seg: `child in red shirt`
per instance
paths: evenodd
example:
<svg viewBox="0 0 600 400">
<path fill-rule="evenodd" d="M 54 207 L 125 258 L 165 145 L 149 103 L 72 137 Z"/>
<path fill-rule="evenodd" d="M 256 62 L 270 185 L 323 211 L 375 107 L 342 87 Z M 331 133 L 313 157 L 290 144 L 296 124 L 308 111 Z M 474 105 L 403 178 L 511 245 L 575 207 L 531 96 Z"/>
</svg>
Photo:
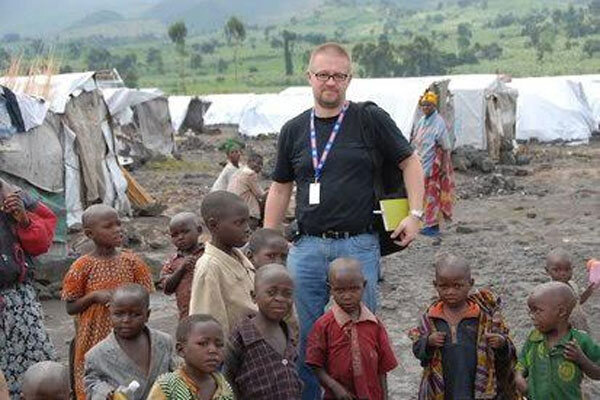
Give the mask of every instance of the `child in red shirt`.
<svg viewBox="0 0 600 400">
<path fill-rule="evenodd" d="M 204 245 L 198 242 L 202 229 L 197 217 L 194 213 L 188 212 L 184 212 L 176 215 L 170 220 L 169 228 L 172 242 L 177 248 L 177 253 L 171 256 L 163 266 L 161 272 L 160 283 L 165 294 L 170 295 L 175 293 L 179 314 L 180 320 L 188 316 L 194 270 L 197 262 L 204 252 Z"/>
<path fill-rule="evenodd" d="M 330 264 L 329 273 L 330 290 L 335 302 L 330 310 L 317 320 L 308 338 L 305 363 L 312 367 L 321 384 L 325 389 L 324 399 L 347 399 L 384 400 L 388 399 L 386 374 L 397 366 L 397 361 L 392 350 L 386 330 L 382 323 L 361 301 L 366 282 L 361 270 L 361 264 L 356 259 L 340 258 Z"/>
</svg>

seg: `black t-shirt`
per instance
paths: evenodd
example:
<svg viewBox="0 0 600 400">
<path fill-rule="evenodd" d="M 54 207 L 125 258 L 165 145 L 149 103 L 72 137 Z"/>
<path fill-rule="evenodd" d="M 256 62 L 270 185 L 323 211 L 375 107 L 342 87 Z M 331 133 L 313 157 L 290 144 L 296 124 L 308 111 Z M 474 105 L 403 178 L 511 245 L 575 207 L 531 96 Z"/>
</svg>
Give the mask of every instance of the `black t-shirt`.
<svg viewBox="0 0 600 400">
<path fill-rule="evenodd" d="M 277 159 L 272 180 L 282 183 L 295 181 L 297 185 L 296 205 L 296 215 L 301 233 L 316 234 L 328 231 L 359 232 L 366 230 L 373 222 L 374 193 L 373 188 L 373 168 L 368 149 L 361 136 L 362 130 L 358 104 L 350 103 L 339 132 L 323 168 L 320 181 L 321 185 L 320 205 L 309 205 L 309 184 L 314 182 L 314 170 L 311 156 L 310 135 L 310 109 L 284 124 L 279 137 Z M 413 149 L 389 115 L 379 107 L 367 107 L 374 125 L 374 144 L 385 159 L 392 162 L 396 165 L 413 153 Z M 338 116 L 330 118 L 315 118 L 318 154 L 319 160 Z"/>
</svg>

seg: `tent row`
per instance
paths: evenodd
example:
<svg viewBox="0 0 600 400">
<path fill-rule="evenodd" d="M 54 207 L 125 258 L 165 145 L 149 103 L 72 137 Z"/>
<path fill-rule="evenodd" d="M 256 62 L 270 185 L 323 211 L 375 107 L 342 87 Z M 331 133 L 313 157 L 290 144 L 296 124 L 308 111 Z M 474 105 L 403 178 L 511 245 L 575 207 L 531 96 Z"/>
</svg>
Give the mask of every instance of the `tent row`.
<svg viewBox="0 0 600 400">
<path fill-rule="evenodd" d="M 587 141 L 594 130 L 598 129 L 600 122 L 600 75 L 567 76 L 511 79 L 496 75 L 453 75 L 410 78 L 353 79 L 346 96 L 353 101 L 373 101 L 386 110 L 398 125 L 405 135 L 409 136 L 415 119 L 419 117 L 418 99 L 428 87 L 445 86 L 449 92 L 446 117 L 456 139 L 456 146 L 469 145 L 479 149 L 486 149 L 493 155 L 497 155 L 499 142 L 503 138 L 523 140 L 536 138 L 542 141 Z M 197 104 L 193 111 L 203 126 L 236 125 L 242 135 L 252 137 L 278 133 L 285 122 L 311 106 L 313 101 L 310 86 L 289 87 L 277 94 L 235 94 L 182 98 L 184 106 L 171 107 L 171 115 L 179 113 L 178 120 L 183 122 L 187 117 L 185 108 L 192 98 Z M 173 127 L 181 132 L 181 124 Z"/>
</svg>

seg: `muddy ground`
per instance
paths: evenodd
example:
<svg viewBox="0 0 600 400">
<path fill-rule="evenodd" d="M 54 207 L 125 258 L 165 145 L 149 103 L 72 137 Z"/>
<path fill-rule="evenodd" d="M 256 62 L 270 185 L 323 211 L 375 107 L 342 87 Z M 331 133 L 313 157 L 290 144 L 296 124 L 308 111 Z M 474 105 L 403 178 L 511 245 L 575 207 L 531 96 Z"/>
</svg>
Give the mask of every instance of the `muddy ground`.
<svg viewBox="0 0 600 400">
<path fill-rule="evenodd" d="M 548 280 L 544 270 L 544 256 L 552 248 L 560 245 L 572 253 L 575 267 L 575 280 L 581 288 L 586 286 L 585 261 L 593 256 L 600 257 L 600 144 L 596 142 L 585 146 L 573 147 L 561 145 L 530 145 L 527 150 L 532 164 L 518 167 L 497 167 L 495 173 L 486 175 L 472 171 L 457 174 L 457 190 L 461 197 L 456 206 L 454 221 L 446 225 L 440 241 L 419 237 L 407 251 L 384 259 L 384 281 L 381 285 L 381 302 L 380 315 L 385 322 L 401 365 L 389 376 L 390 399 L 415 399 L 421 368 L 411 353 L 407 330 L 415 324 L 426 306 L 434 299 L 432 261 L 437 251 L 451 251 L 465 256 L 471 263 L 477 287 L 492 286 L 503 299 L 504 311 L 518 348 L 532 327 L 527 313 L 526 296 L 535 285 Z M 180 142 L 181 161 L 170 160 L 146 165 L 134 171 L 134 176 L 155 198 L 166 206 L 162 216 L 138 218 L 129 221 L 131 245 L 156 268 L 171 249 L 166 232 L 168 217 L 182 210 L 196 210 L 220 170 L 218 163 L 224 159 L 215 149 L 227 134 L 196 137 Z M 44 302 L 47 318 L 46 324 L 58 348 L 62 360 L 66 360 L 66 340 L 72 336 L 72 323 L 59 301 Z M 177 317 L 174 299 L 156 293 L 152 299 L 151 326 L 173 333 Z M 600 295 L 594 295 L 584 307 L 595 339 L 600 339 Z M 246 145 L 266 155 L 267 171 L 275 151 L 275 141 L 271 139 L 249 140 Z M 592 398 L 600 398 L 596 391 Z"/>
</svg>

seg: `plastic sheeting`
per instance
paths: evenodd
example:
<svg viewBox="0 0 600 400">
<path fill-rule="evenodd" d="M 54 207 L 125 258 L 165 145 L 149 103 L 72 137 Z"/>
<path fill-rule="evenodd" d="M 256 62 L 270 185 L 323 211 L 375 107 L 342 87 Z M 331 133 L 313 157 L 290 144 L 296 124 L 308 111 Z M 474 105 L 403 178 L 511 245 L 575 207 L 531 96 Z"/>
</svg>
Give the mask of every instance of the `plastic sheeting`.
<svg viewBox="0 0 600 400">
<path fill-rule="evenodd" d="M 69 228 L 81 225 L 84 208 L 82 201 L 81 187 L 82 188 L 81 170 L 78 157 L 76 151 L 76 146 L 75 141 L 77 136 L 68 126 L 64 126 L 64 150 L 63 157 L 65 169 L 65 191 L 66 223 Z"/>
<path fill-rule="evenodd" d="M 157 89 L 141 89 L 119 88 L 103 88 L 102 92 L 110 113 L 119 123 L 123 125 L 131 122 L 130 115 L 132 116 L 131 109 L 137 105 L 163 96 L 163 92 Z"/>
<path fill-rule="evenodd" d="M 600 131 L 600 75 L 582 75 L 578 76 L 574 76 L 564 77 L 581 84 L 588 103 L 591 109 L 595 122 L 595 129 Z"/>
<path fill-rule="evenodd" d="M 95 72 L 85 72 L 83 73 L 74 73 L 49 76 L 45 75 L 39 75 L 28 77 L 6 77 L 0 78 L 0 84 L 7 86 L 17 93 L 26 93 L 44 98 L 49 104 L 49 109 L 54 112 L 60 114 L 64 113 L 71 96 L 77 96 L 83 92 L 91 91 L 98 88 L 94 78 Z"/>
<path fill-rule="evenodd" d="M 175 132 L 179 131 L 180 128 L 186 117 L 191 100 L 195 97 L 192 96 L 168 96 L 168 103 L 172 126 Z"/>
<path fill-rule="evenodd" d="M 524 140 L 535 138 L 544 142 L 557 140 L 572 141 L 588 141 L 594 125 L 594 119 L 581 84 L 569 79 L 558 77 L 543 77 L 541 78 L 529 78 L 515 79 L 508 85 L 518 90 L 516 134 L 517 139 Z"/>
<path fill-rule="evenodd" d="M 222 94 L 203 96 L 200 100 L 210 103 L 210 105 L 204 117 L 204 125 L 239 125 L 246 108 L 255 98 L 256 94 L 250 93 L 248 94 Z"/>
<path fill-rule="evenodd" d="M 44 124 L 26 133 L 13 135 L 9 141 L 9 145 L 19 149 L 19 151 L 0 153 L 0 170 L 20 178 L 47 192 L 57 193 L 64 191 L 62 148 L 59 136 L 60 122 L 57 116 L 49 113 Z"/>
<path fill-rule="evenodd" d="M 107 121 L 103 121 L 101 125 L 102 133 L 108 150 L 104 159 L 103 169 L 105 181 L 108 182 L 103 203 L 111 206 L 127 215 L 131 215 L 131 205 L 126 193 L 128 185 L 123 173 L 120 168 L 115 152 L 115 143 L 112 131 Z"/>
</svg>

